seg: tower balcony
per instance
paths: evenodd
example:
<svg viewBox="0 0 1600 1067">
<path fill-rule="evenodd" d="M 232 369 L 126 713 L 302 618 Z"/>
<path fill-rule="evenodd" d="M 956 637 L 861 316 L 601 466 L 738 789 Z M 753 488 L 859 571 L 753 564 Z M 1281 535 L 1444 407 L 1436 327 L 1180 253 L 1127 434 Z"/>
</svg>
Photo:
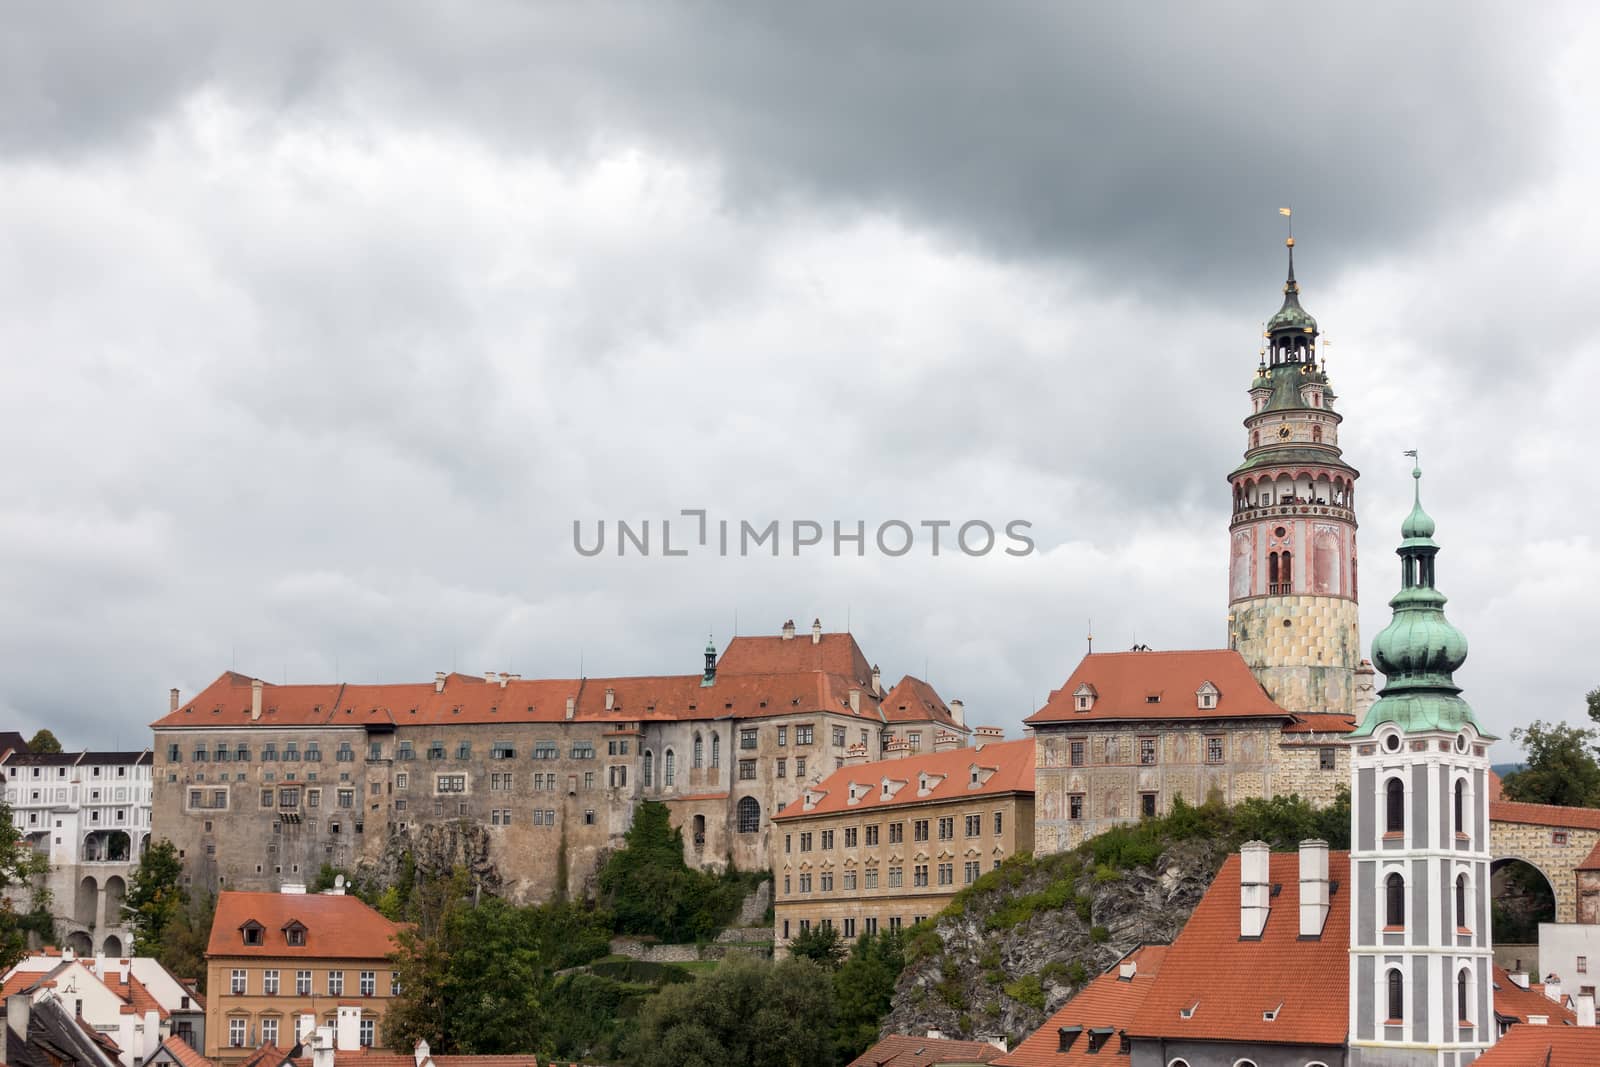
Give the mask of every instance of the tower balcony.
<svg viewBox="0 0 1600 1067">
<path fill-rule="evenodd" d="M 1297 499 L 1268 505 L 1254 505 L 1236 506 L 1230 524 L 1235 527 L 1254 521 L 1275 518 L 1310 517 L 1326 517 L 1356 524 L 1354 509 L 1330 504 L 1323 501 L 1311 501 Z"/>
</svg>

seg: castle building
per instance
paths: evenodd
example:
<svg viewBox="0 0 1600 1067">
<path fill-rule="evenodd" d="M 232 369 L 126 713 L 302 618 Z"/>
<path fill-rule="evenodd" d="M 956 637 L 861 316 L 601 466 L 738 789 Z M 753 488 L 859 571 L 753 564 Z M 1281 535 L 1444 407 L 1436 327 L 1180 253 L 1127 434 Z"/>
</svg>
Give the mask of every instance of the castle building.
<svg viewBox="0 0 1600 1067">
<path fill-rule="evenodd" d="M 1349 1028 L 1352 1067 L 1463 1067 L 1495 1041 L 1490 905 L 1489 742 L 1495 739 L 1484 731 L 1452 678 L 1467 656 L 1467 639 L 1444 618 L 1445 597 L 1436 588 L 1434 521 L 1421 509 L 1419 467 L 1415 505 L 1401 527 L 1401 588 L 1392 599 L 1393 620 L 1373 641 L 1373 661 L 1387 678 L 1379 698 L 1352 736 L 1353 745 Z"/>
<path fill-rule="evenodd" d="M 1337 437 L 1341 421 L 1326 369 L 1317 359 L 1318 322 L 1300 306 L 1291 239 L 1283 305 L 1267 322 L 1262 360 L 1249 391 L 1253 409 L 1244 423 L 1248 438 L 1243 461 L 1229 476 L 1234 499 L 1230 527 L 1229 646 L 1240 653 L 1274 700 L 1288 712 L 1354 712 L 1360 660 L 1355 499 L 1356 470 L 1343 461 Z"/>
<path fill-rule="evenodd" d="M 131 950 L 132 936 L 121 911 L 130 879 L 149 843 L 152 819 L 151 755 L 150 751 L 33 753 L 25 749 L 8 751 L 0 760 L 0 778 L 15 827 L 36 853 L 48 857 L 51 869 L 44 881 L 65 947 L 85 956 L 120 956 Z M 7 893 L 17 907 L 26 908 L 29 887 L 18 886 Z"/>
<path fill-rule="evenodd" d="M 154 723 L 154 832 L 177 845 L 191 884 L 260 890 L 309 881 L 325 864 L 340 869 L 391 868 L 403 851 L 425 864 L 466 866 L 487 887 L 521 901 L 582 892 L 603 850 L 619 846 L 640 800 L 664 801 L 684 834 L 686 861 L 702 868 L 767 869 L 772 817 L 860 750 L 876 757 L 890 746 L 931 748 L 938 732 L 965 742 L 969 734 L 959 700 L 946 704 L 926 682 L 908 676 L 888 690 L 851 635 L 823 632 L 820 621 L 804 636 L 789 621 L 778 635 L 736 637 L 719 658 L 709 646 L 702 671 L 687 675 L 526 680 L 511 674 L 438 674 L 432 683 L 276 685 L 228 671 L 187 703 L 173 693 L 169 713 Z"/>
</svg>

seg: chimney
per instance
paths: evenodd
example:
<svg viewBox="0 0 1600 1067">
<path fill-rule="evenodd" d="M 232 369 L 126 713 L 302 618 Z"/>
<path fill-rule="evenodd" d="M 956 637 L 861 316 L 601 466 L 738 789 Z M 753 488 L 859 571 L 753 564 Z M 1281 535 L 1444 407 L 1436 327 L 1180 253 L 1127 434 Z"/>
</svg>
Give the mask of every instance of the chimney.
<svg viewBox="0 0 1600 1067">
<path fill-rule="evenodd" d="M 1302 939 L 1320 937 L 1330 908 L 1329 847 L 1326 841 L 1315 839 L 1301 841 L 1299 851 L 1300 917 L 1299 935 Z"/>
<path fill-rule="evenodd" d="M 443 693 L 447 676 L 446 672 L 440 671 L 436 671 L 435 680 L 435 693 Z"/>
<path fill-rule="evenodd" d="M 316 1027 L 315 1015 L 308 1013 L 299 1015 L 295 1037 L 296 1043 L 307 1043 L 309 1037 L 314 1034 Z"/>
<path fill-rule="evenodd" d="M 1262 936 L 1270 907 L 1269 846 L 1263 841 L 1250 841 L 1241 846 L 1241 897 L 1240 938 L 1256 939 Z"/>
<path fill-rule="evenodd" d="M 335 1032 L 334 1027 L 322 1026 L 316 1028 L 312 1036 L 311 1045 L 312 1057 L 312 1067 L 335 1067 L 336 1059 Z"/>
<path fill-rule="evenodd" d="M 337 1009 L 337 1050 L 341 1052 L 351 1052 L 361 1049 L 359 1033 L 362 1010 L 360 1006 L 340 1004 Z"/>
<path fill-rule="evenodd" d="M 568 696 L 566 700 L 565 717 L 568 720 L 572 720 L 575 715 L 575 704 L 576 700 L 575 696 Z"/>
<path fill-rule="evenodd" d="M 936 1028 L 928 1029 L 926 1037 L 930 1040 L 942 1040 L 944 1036 L 942 1030 Z"/>
<path fill-rule="evenodd" d="M 1594 1027 L 1596 1023 L 1596 1006 L 1594 994 L 1582 993 L 1576 999 L 1577 1026 Z"/>
<path fill-rule="evenodd" d="M 857 688 L 851 688 L 849 691 L 849 705 L 852 713 L 859 714 L 860 710 L 860 705 L 861 691 Z"/>
<path fill-rule="evenodd" d="M 27 993 L 18 993 L 7 997 L 6 1004 L 8 1029 L 21 1042 L 26 1042 L 31 1014 L 31 995 Z"/>
<path fill-rule="evenodd" d="M 614 710 L 615 706 L 615 692 L 613 688 L 607 687 L 605 691 L 605 710 L 610 711 Z"/>
<path fill-rule="evenodd" d="M 515 676 L 509 673 L 503 672 L 498 675 L 500 688 L 504 689 L 510 680 L 512 680 Z"/>
<path fill-rule="evenodd" d="M 976 727 L 973 732 L 979 742 L 985 744 L 1002 742 L 1004 738 L 1004 732 L 1003 728 L 988 725 Z"/>
<path fill-rule="evenodd" d="M 893 738 L 885 745 L 885 759 L 902 759 L 910 754 L 909 742 L 899 738 Z"/>
<path fill-rule="evenodd" d="M 783 641 L 791 640 L 795 637 L 796 627 L 794 622 L 791 618 L 783 624 L 781 632 Z"/>
<path fill-rule="evenodd" d="M 844 762 L 848 766 L 858 765 L 867 762 L 868 752 L 867 745 L 857 743 L 848 747 Z"/>
<path fill-rule="evenodd" d="M 414 1058 L 416 1067 L 422 1067 L 431 1057 L 431 1049 L 426 1039 L 419 1039 L 414 1050 Z"/>
<path fill-rule="evenodd" d="M 1122 961 L 1119 966 L 1119 979 L 1124 980 L 1132 980 L 1135 976 L 1137 972 L 1137 962 L 1130 956 Z"/>
<path fill-rule="evenodd" d="M 1544 990 L 1546 997 L 1560 1004 L 1562 999 L 1562 985 L 1559 976 L 1553 972 L 1545 977 Z"/>
<path fill-rule="evenodd" d="M 964 709 L 964 702 L 958 698 L 950 702 L 949 708 L 952 719 L 959 726 L 965 726 Z"/>
<path fill-rule="evenodd" d="M 1508 972 L 1508 977 L 1511 982 L 1520 988 L 1525 990 L 1529 988 L 1529 977 L 1526 971 L 1518 971 Z"/>
<path fill-rule="evenodd" d="M 881 670 L 879 666 L 874 664 L 872 668 L 871 677 L 871 683 L 874 694 L 881 697 L 883 693 L 883 689 L 881 683 Z"/>
<path fill-rule="evenodd" d="M 251 700 L 251 721 L 258 721 L 262 713 L 263 681 L 259 679 L 252 679 L 251 684 L 252 695 Z"/>
<path fill-rule="evenodd" d="M 812 626 L 812 642 L 814 645 L 820 643 L 822 632 L 822 626 L 819 619 L 814 619 Z"/>
<path fill-rule="evenodd" d="M 169 711 L 175 712 L 179 709 L 180 703 L 180 690 L 175 687 L 169 690 Z"/>
<path fill-rule="evenodd" d="M 940 730 L 934 736 L 933 748 L 935 752 L 943 752 L 953 750 L 960 747 L 960 737 L 948 731 Z"/>
</svg>

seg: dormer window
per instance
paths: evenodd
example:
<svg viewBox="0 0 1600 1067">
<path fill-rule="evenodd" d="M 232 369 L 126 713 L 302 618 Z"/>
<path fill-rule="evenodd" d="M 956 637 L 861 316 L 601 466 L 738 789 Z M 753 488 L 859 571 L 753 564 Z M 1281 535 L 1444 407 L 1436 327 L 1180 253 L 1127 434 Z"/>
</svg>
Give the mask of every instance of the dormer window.
<svg viewBox="0 0 1600 1067">
<path fill-rule="evenodd" d="M 264 944 L 264 926 L 252 920 L 241 926 L 244 944 L 248 946 L 259 946 Z"/>
<path fill-rule="evenodd" d="M 1220 693 L 1213 683 L 1208 680 L 1196 690 L 1197 706 L 1198 710 L 1216 710 Z"/>
<path fill-rule="evenodd" d="M 292 921 L 283 928 L 287 945 L 295 947 L 303 947 L 306 943 L 306 927 L 297 921 Z"/>
<path fill-rule="evenodd" d="M 1069 1051 L 1082 1031 L 1082 1026 L 1064 1026 L 1058 1028 L 1058 1052 L 1065 1052 Z"/>
<path fill-rule="evenodd" d="M 1083 683 L 1074 691 L 1075 711 L 1084 712 L 1091 710 L 1097 695 L 1095 689 L 1087 683 Z"/>
<path fill-rule="evenodd" d="M 1160 693 L 1150 693 L 1146 695 L 1145 700 L 1146 704 L 1159 704 L 1161 701 L 1161 697 Z"/>
<path fill-rule="evenodd" d="M 1193 1018 L 1198 1007 L 1198 1000 L 1187 1007 L 1180 1009 L 1180 1018 L 1187 1019 Z"/>
</svg>

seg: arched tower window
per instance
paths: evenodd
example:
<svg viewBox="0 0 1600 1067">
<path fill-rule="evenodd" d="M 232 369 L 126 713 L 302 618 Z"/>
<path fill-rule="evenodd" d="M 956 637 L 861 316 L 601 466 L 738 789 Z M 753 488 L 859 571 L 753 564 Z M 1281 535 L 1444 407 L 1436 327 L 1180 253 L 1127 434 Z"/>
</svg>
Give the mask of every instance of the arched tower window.
<svg viewBox="0 0 1600 1067">
<path fill-rule="evenodd" d="M 693 769 L 701 769 L 703 766 L 703 741 L 701 736 L 697 731 L 693 738 Z"/>
<path fill-rule="evenodd" d="M 1405 829 L 1405 805 L 1404 788 L 1399 778 L 1390 778 L 1386 784 L 1386 820 L 1385 825 L 1386 833 L 1401 834 Z"/>
<path fill-rule="evenodd" d="M 716 768 L 720 767 L 720 735 L 714 733 L 711 737 L 711 767 Z"/>
<path fill-rule="evenodd" d="M 1465 1025 L 1470 1021 L 1469 1014 L 1470 990 L 1469 973 L 1464 967 L 1457 975 L 1457 994 L 1458 1022 Z"/>
<path fill-rule="evenodd" d="M 1312 426 L 1312 441 L 1315 443 L 1321 443 L 1323 438 L 1322 426 Z"/>
<path fill-rule="evenodd" d="M 1395 969 L 1388 972 L 1387 981 L 1387 998 L 1388 1022 L 1397 1023 L 1404 1021 L 1404 996 L 1403 979 L 1399 970 Z"/>
<path fill-rule="evenodd" d="M 760 804 L 754 797 L 746 796 L 740 799 L 737 806 L 737 819 L 738 833 L 752 833 L 759 830 L 760 820 Z"/>
<path fill-rule="evenodd" d="M 1463 873 L 1457 876 L 1455 884 L 1454 900 L 1456 921 L 1458 929 L 1469 929 L 1467 902 L 1467 875 Z"/>
<path fill-rule="evenodd" d="M 1385 880 L 1385 918 L 1386 928 L 1393 929 L 1403 928 L 1405 924 L 1405 887 L 1403 877 L 1397 873 L 1390 873 Z"/>
<path fill-rule="evenodd" d="M 1280 566 L 1280 577 L 1281 587 L 1279 591 L 1286 594 L 1292 592 L 1293 574 L 1292 555 L 1289 551 L 1281 552 Z"/>
<path fill-rule="evenodd" d="M 643 784 L 646 788 L 653 787 L 654 783 L 654 758 L 652 750 L 646 750 L 643 756 L 642 765 Z"/>
<path fill-rule="evenodd" d="M 664 751 L 663 766 L 663 785 L 667 787 L 675 786 L 675 753 L 669 748 Z"/>
<path fill-rule="evenodd" d="M 1252 447 L 1260 447 L 1260 432 L 1258 430 L 1252 432 Z"/>
<path fill-rule="evenodd" d="M 1454 788 L 1454 815 L 1455 833 L 1462 835 L 1467 834 L 1465 815 L 1466 791 L 1466 784 L 1464 779 L 1458 779 Z"/>
</svg>

